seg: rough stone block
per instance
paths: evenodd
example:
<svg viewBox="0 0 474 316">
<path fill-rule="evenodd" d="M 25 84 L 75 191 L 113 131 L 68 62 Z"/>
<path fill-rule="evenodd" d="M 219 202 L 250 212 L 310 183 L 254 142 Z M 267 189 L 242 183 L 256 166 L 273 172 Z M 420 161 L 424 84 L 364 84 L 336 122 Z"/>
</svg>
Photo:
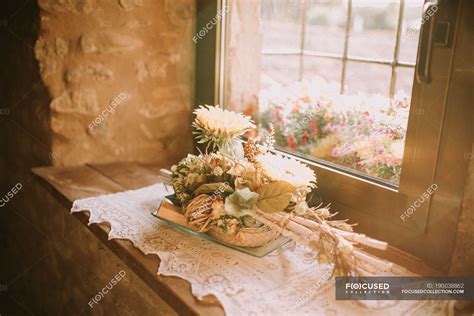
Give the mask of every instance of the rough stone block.
<svg viewBox="0 0 474 316">
<path fill-rule="evenodd" d="M 61 57 L 67 56 L 66 55 L 68 51 L 68 45 L 67 41 L 59 37 L 56 40 L 56 54 Z"/>
<path fill-rule="evenodd" d="M 94 89 L 82 89 L 78 90 L 72 91 L 71 96 L 73 107 L 79 112 L 87 114 L 94 114 L 99 110 L 96 92 Z"/>
<path fill-rule="evenodd" d="M 151 21 L 148 19 L 141 19 L 137 20 L 133 20 L 127 21 L 124 25 L 126 28 L 131 29 L 143 28 L 151 25 Z"/>
<path fill-rule="evenodd" d="M 54 57 L 54 52 L 48 43 L 44 38 L 40 37 L 37 41 L 35 47 L 35 56 L 39 63 L 41 77 L 45 80 L 49 75 L 56 73 L 57 69 L 57 64 L 55 56 Z"/>
<path fill-rule="evenodd" d="M 82 36 L 80 40 L 80 45 L 84 53 L 119 53 L 123 52 L 137 49 L 143 45 L 142 41 L 137 38 L 110 31 L 103 31 L 99 32 L 87 33 Z"/>
<path fill-rule="evenodd" d="M 85 134 L 84 128 L 81 123 L 76 120 L 67 119 L 63 116 L 57 115 L 53 115 L 51 118 L 51 127 L 54 132 L 68 139 L 77 141 L 80 137 L 80 136 Z"/>
<path fill-rule="evenodd" d="M 39 5 L 42 10 L 53 13 L 69 11 L 69 12 L 80 13 L 89 13 L 96 8 L 96 0 L 38 0 Z"/>
<path fill-rule="evenodd" d="M 191 21 L 193 16 L 195 12 L 195 7 L 189 4 L 189 0 L 165 0 L 165 9 L 171 23 L 177 25 L 188 23 Z"/>
<path fill-rule="evenodd" d="M 139 7 L 143 6 L 143 0 L 119 0 L 119 3 L 122 8 L 126 10 L 131 10 L 137 7 Z"/>
<path fill-rule="evenodd" d="M 71 69 L 67 70 L 65 75 L 65 79 L 67 83 L 77 83 L 83 80 L 87 80 L 91 79 L 98 80 L 110 80 L 114 79 L 114 74 L 112 70 L 99 63 L 88 63 L 84 64 L 81 64 L 71 68 Z"/>
<path fill-rule="evenodd" d="M 69 93 L 65 91 L 51 102 L 51 107 L 53 111 L 65 113 L 78 113 L 91 115 L 95 115 L 99 110 L 96 92 L 94 89 L 79 89 L 73 91 Z"/>
</svg>

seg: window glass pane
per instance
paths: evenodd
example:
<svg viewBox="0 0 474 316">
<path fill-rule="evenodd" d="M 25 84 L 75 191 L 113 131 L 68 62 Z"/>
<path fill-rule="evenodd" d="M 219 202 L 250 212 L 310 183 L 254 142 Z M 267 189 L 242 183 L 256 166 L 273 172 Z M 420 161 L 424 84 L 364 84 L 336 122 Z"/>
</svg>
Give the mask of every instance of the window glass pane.
<svg viewBox="0 0 474 316">
<path fill-rule="evenodd" d="M 379 59 L 392 59 L 394 54 L 395 41 L 396 37 L 396 30 L 399 8 L 399 1 L 367 0 L 352 0 L 352 12 L 348 54 L 354 56 L 369 57 Z"/>
<path fill-rule="evenodd" d="M 400 39 L 400 43 L 399 60 L 405 62 L 415 63 L 420 30 L 423 4 L 423 0 L 405 0 L 405 4 L 401 38 Z"/>
<path fill-rule="evenodd" d="M 280 84 L 287 85 L 299 80 L 300 58 L 298 55 L 294 56 L 290 55 L 262 55 L 262 64 L 261 69 L 262 69 L 260 81 L 263 88 L 276 84 Z"/>
<path fill-rule="evenodd" d="M 363 93 L 388 95 L 389 93 L 391 73 L 391 67 L 385 65 L 373 64 L 362 62 L 351 62 L 347 62 L 345 80 L 345 92 L 349 94 Z"/>
<path fill-rule="evenodd" d="M 308 2 L 306 13 L 305 42 L 304 49 L 309 50 L 336 54 L 342 56 L 344 47 L 345 29 L 345 25 L 347 17 L 347 3 L 341 6 L 341 2 L 336 0 L 314 0 Z"/>
<path fill-rule="evenodd" d="M 266 34 L 263 38 L 263 51 L 296 50 L 300 50 L 301 35 L 302 7 L 302 2 L 299 0 L 285 1 L 287 0 L 261 0 L 261 24 L 262 32 Z"/>
<path fill-rule="evenodd" d="M 340 60 L 310 56 L 305 56 L 303 66 L 303 78 L 311 78 L 315 76 L 319 76 L 327 80 L 331 81 L 340 82 L 341 72 L 341 68 L 342 64 Z"/>
<path fill-rule="evenodd" d="M 261 128 L 258 137 L 264 137 L 273 125 L 277 147 L 314 160 L 327 162 L 345 172 L 353 172 L 397 184 L 401 170 L 405 136 L 415 67 L 397 67 L 393 79 L 391 63 L 393 59 L 400 2 L 393 0 L 352 0 L 352 13 L 353 17 L 349 37 L 349 54 L 361 56 L 364 61 L 344 60 L 342 56 L 345 38 L 345 26 L 349 0 L 256 0 L 235 2 L 232 8 L 239 11 L 229 15 L 226 40 L 226 64 L 224 106 L 251 114 Z M 406 0 L 404 21 L 409 21 L 411 16 L 419 16 L 419 7 Z M 403 47 L 412 56 L 416 56 L 417 42 Z M 304 51 L 300 52 L 302 22 L 304 22 Z M 388 64 L 377 62 L 374 58 L 387 60 Z M 344 68 L 344 90 L 340 85 Z M 401 25 L 400 30 L 404 31 L 407 26 Z M 393 82 L 395 91 L 390 91 Z"/>
<path fill-rule="evenodd" d="M 395 89 L 397 93 L 402 93 L 410 97 L 413 84 L 414 76 L 414 68 L 410 67 L 397 67 L 396 72 L 396 82 Z"/>
</svg>

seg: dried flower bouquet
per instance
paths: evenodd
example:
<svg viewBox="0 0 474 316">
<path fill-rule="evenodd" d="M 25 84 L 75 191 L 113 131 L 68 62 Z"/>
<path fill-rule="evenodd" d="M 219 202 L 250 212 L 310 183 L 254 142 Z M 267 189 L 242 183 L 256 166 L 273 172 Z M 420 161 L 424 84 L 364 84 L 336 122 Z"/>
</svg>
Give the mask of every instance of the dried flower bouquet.
<svg viewBox="0 0 474 316">
<path fill-rule="evenodd" d="M 293 158 L 275 152 L 273 146 L 274 141 L 271 135 L 259 145 L 250 138 L 243 140 L 243 135 L 256 127 L 250 118 L 241 114 L 221 109 L 219 106 L 201 106 L 195 112 L 196 118 L 193 123 L 198 142 L 206 145 L 206 150 L 198 155 L 189 155 L 171 168 L 171 173 L 163 170 L 162 174 L 167 175 L 176 192 L 170 198 L 174 204 L 180 206 L 189 225 L 197 231 L 206 233 L 224 242 L 245 247 L 257 247 L 272 241 L 282 234 L 318 252 L 318 260 L 322 263 L 334 263 L 334 272 L 338 275 L 373 275 L 377 269 L 389 269 L 391 264 L 361 251 L 360 246 L 386 249 L 387 244 L 353 232 L 352 226 L 341 220 L 333 220 L 328 208 L 321 205 L 311 205 L 311 193 L 316 187 L 316 176 L 311 168 Z"/>
</svg>

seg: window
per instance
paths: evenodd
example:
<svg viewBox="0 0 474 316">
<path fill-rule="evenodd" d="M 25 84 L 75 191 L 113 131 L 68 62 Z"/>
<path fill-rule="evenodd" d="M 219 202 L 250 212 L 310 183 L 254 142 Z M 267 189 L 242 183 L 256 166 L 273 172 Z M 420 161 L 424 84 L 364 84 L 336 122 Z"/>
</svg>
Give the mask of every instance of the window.
<svg viewBox="0 0 474 316">
<path fill-rule="evenodd" d="M 341 217 L 359 223 L 358 230 L 387 241 L 392 245 L 443 266 L 450 255 L 455 228 L 453 214 L 459 214 L 459 199 L 447 200 L 442 198 L 443 194 L 432 195 L 405 220 L 400 219 L 402 214 L 435 183 L 446 190 L 456 190 L 451 181 L 462 183 L 466 172 L 461 170 L 454 179 L 445 159 L 455 152 L 462 157 L 462 150 L 473 144 L 464 136 L 461 147 L 452 142 L 463 130 L 467 136 L 468 123 L 452 126 L 453 120 L 461 120 L 468 109 L 467 103 L 454 110 L 449 92 L 458 77 L 454 67 L 454 40 L 457 36 L 459 2 L 426 0 L 427 5 L 415 0 L 254 0 L 199 0 L 198 5 L 197 31 L 218 16 L 222 18 L 196 45 L 196 104 L 220 104 L 227 108 L 254 115 L 262 127 L 259 133 L 265 133 L 271 121 L 279 137 L 280 151 L 296 156 L 314 167 L 320 184 L 317 192 L 324 201 L 330 202 Z M 371 137 L 376 127 L 383 135 L 381 144 L 397 152 L 396 169 L 376 165 L 373 169 L 361 164 L 361 157 L 340 155 L 348 152 L 345 147 L 360 141 L 365 152 L 363 158 L 366 164 L 379 154 L 378 146 L 368 147 L 353 134 Z M 315 149 L 303 132 L 314 128 L 315 120 L 317 133 L 314 142 L 325 145 Z M 446 26 L 444 34 L 434 34 L 437 19 Z M 388 131 L 373 121 L 403 127 Z M 300 110 L 309 105 L 316 106 L 317 111 L 297 112 L 293 108 Z M 430 247 L 434 240 L 447 247 L 441 249 Z M 453 223 L 441 223 L 438 218 L 453 218 Z M 295 120 L 289 124 L 279 124 L 288 117 Z M 296 131 L 295 143 L 287 136 Z M 351 127 L 345 129 L 337 125 L 342 122 Z M 378 105 L 374 111 L 369 105 L 373 102 Z M 333 148 L 339 143 L 339 152 Z M 457 164 L 465 166 L 462 159 Z M 390 137 L 385 144 L 383 137 Z M 378 46 L 380 54 L 374 53 Z"/>
<path fill-rule="evenodd" d="M 301 0 L 295 1 L 273 0 L 262 0 L 254 5 L 259 15 L 252 25 L 260 36 L 260 50 L 246 56 L 261 68 L 256 74 L 259 87 L 254 89 L 256 104 L 251 104 L 254 116 L 264 130 L 274 129 L 279 149 L 361 176 L 370 177 L 393 186 L 398 185 L 400 179 L 417 49 L 423 0 L 382 0 L 378 1 L 362 0 Z M 250 38 L 247 42 L 241 41 L 239 45 L 254 45 L 255 38 Z M 231 48 L 232 35 L 226 38 Z M 232 63 L 232 58 L 228 58 L 227 63 Z"/>
</svg>

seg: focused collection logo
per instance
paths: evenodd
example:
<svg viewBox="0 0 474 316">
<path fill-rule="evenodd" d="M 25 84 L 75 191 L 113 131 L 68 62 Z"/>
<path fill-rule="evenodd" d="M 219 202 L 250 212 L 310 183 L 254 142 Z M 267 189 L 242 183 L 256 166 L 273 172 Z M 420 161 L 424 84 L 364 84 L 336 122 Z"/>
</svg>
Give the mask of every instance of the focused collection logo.
<svg viewBox="0 0 474 316">
<path fill-rule="evenodd" d="M 385 293 L 390 293 L 390 284 L 386 283 L 361 282 L 351 282 L 345 284 L 346 293 L 357 294 Z"/>
</svg>

